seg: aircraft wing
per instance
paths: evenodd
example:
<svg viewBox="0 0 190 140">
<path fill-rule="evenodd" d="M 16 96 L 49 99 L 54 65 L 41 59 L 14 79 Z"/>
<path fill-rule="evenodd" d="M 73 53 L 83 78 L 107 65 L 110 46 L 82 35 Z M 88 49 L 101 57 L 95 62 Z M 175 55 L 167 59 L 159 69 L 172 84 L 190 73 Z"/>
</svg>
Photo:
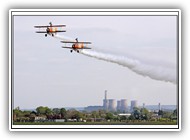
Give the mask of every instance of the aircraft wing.
<svg viewBox="0 0 190 140">
<path fill-rule="evenodd" d="M 66 25 L 51 25 L 53 26 L 49 26 L 52 27 L 66 27 Z"/>
<path fill-rule="evenodd" d="M 53 31 L 56 32 L 67 32 L 64 30 L 56 30 L 58 31 Z"/>
<path fill-rule="evenodd" d="M 36 31 L 36 33 L 47 33 L 47 31 Z"/>
<path fill-rule="evenodd" d="M 82 42 L 70 41 L 61 41 L 61 43 L 80 43 L 87 44 L 91 44 L 91 42 Z"/>
<path fill-rule="evenodd" d="M 91 42 L 76 42 L 78 43 L 89 44 L 91 44 Z"/>
<path fill-rule="evenodd" d="M 42 28 L 55 27 L 65 27 L 67 25 L 51 25 L 53 26 L 47 25 L 49 26 L 33 26 L 36 28 Z"/>
<path fill-rule="evenodd" d="M 76 41 L 61 41 L 61 43 L 76 43 Z"/>
<path fill-rule="evenodd" d="M 78 50 L 89 49 L 93 49 L 88 47 L 84 47 L 82 48 L 77 48 Z"/>
<path fill-rule="evenodd" d="M 63 32 L 67 32 L 64 30 L 60 30 L 56 31 L 52 31 L 49 33 L 52 33 Z M 36 33 L 47 33 L 47 31 L 36 31 Z"/>
<path fill-rule="evenodd" d="M 85 48 L 81 48 L 84 49 L 92 49 L 88 47 L 83 47 Z"/>
<path fill-rule="evenodd" d="M 34 26 L 34 28 L 46 28 L 51 26 Z"/>
<path fill-rule="evenodd" d="M 66 47 L 62 46 L 62 48 L 72 49 L 72 47 Z"/>
</svg>

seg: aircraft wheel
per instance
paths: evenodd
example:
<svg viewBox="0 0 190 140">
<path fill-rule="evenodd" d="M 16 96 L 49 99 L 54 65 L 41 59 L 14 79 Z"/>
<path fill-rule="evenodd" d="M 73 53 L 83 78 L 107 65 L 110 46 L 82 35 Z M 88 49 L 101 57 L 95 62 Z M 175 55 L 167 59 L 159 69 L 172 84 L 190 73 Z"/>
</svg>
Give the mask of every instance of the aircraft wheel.
<svg viewBox="0 0 190 140">
<path fill-rule="evenodd" d="M 69 51 L 72 53 L 72 50 Z"/>
<path fill-rule="evenodd" d="M 51 35 L 54 36 L 54 34 Z"/>
<path fill-rule="evenodd" d="M 79 53 L 79 50 L 76 51 Z"/>
<path fill-rule="evenodd" d="M 47 34 L 45 34 L 45 37 L 47 37 Z"/>
</svg>

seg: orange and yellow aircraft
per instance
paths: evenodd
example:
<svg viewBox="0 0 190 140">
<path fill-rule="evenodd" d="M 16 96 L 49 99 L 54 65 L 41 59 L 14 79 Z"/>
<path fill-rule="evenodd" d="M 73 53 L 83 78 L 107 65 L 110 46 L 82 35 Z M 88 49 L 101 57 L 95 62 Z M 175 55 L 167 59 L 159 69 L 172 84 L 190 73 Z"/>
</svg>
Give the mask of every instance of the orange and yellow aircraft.
<svg viewBox="0 0 190 140">
<path fill-rule="evenodd" d="M 91 44 L 91 42 L 80 42 L 79 43 L 78 38 L 76 38 L 75 41 L 60 41 L 63 43 L 67 43 L 65 44 L 70 43 L 73 45 L 71 47 L 63 46 L 62 48 L 72 49 L 70 51 L 72 54 L 73 50 L 78 52 L 79 54 L 79 50 L 86 49 L 92 49 L 88 47 L 87 48 L 87 44 Z"/>
<path fill-rule="evenodd" d="M 54 25 L 50 22 L 48 26 L 34 26 L 34 27 L 39 29 L 40 30 L 35 32 L 38 33 L 45 33 L 45 37 L 47 37 L 47 35 L 55 36 L 53 35 L 56 34 L 58 32 L 66 32 L 66 31 L 62 29 L 62 28 L 66 26 L 67 25 Z M 59 28 L 61 29 L 58 29 Z"/>
</svg>

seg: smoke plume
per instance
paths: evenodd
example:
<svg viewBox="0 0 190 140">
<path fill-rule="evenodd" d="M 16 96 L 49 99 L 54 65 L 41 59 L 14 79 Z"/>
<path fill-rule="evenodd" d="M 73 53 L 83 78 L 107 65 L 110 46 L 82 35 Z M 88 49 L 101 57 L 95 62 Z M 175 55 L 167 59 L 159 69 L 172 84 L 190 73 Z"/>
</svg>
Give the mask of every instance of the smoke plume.
<svg viewBox="0 0 190 140">
<path fill-rule="evenodd" d="M 120 56 L 104 53 L 99 52 L 95 51 L 87 50 L 82 50 L 80 53 L 86 56 L 87 56 L 99 59 L 99 60 L 103 60 L 109 62 L 115 63 L 117 64 L 128 68 L 134 72 L 143 76 L 146 76 L 152 79 L 168 82 L 170 82 L 176 84 L 176 73 L 175 69 L 165 67 L 158 65 L 151 65 L 143 63 L 141 61 L 131 58 L 124 56 Z"/>
<path fill-rule="evenodd" d="M 83 50 L 79 52 L 86 56 L 92 57 L 95 58 L 109 62 L 115 63 L 117 64 L 128 68 L 134 72 L 143 76 L 146 76 L 152 79 L 157 80 L 168 82 L 170 82 L 176 84 L 176 70 L 173 68 L 169 67 L 165 67 L 158 64 L 159 65 L 153 65 L 145 63 L 142 62 L 136 59 L 131 58 L 124 56 L 120 56 L 104 53 L 99 52 L 95 51 L 87 50 Z M 75 40 L 69 37 L 56 35 L 54 37 L 58 39 L 69 41 L 75 41 Z"/>
</svg>

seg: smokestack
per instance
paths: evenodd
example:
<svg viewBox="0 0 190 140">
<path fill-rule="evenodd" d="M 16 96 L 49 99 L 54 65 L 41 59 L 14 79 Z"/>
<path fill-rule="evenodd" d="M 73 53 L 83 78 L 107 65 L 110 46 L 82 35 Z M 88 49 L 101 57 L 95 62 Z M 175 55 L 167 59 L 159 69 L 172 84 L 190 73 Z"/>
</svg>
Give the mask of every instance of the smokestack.
<svg viewBox="0 0 190 140">
<path fill-rule="evenodd" d="M 105 90 L 105 100 L 107 100 L 107 90 Z"/>
<path fill-rule="evenodd" d="M 104 110 L 108 111 L 108 103 L 107 94 L 107 90 L 105 90 L 105 97 L 103 101 L 103 106 Z"/>
<path fill-rule="evenodd" d="M 161 103 L 158 104 L 158 109 L 161 110 Z"/>
<path fill-rule="evenodd" d="M 143 110 L 145 107 L 145 103 L 143 103 Z"/>
</svg>

